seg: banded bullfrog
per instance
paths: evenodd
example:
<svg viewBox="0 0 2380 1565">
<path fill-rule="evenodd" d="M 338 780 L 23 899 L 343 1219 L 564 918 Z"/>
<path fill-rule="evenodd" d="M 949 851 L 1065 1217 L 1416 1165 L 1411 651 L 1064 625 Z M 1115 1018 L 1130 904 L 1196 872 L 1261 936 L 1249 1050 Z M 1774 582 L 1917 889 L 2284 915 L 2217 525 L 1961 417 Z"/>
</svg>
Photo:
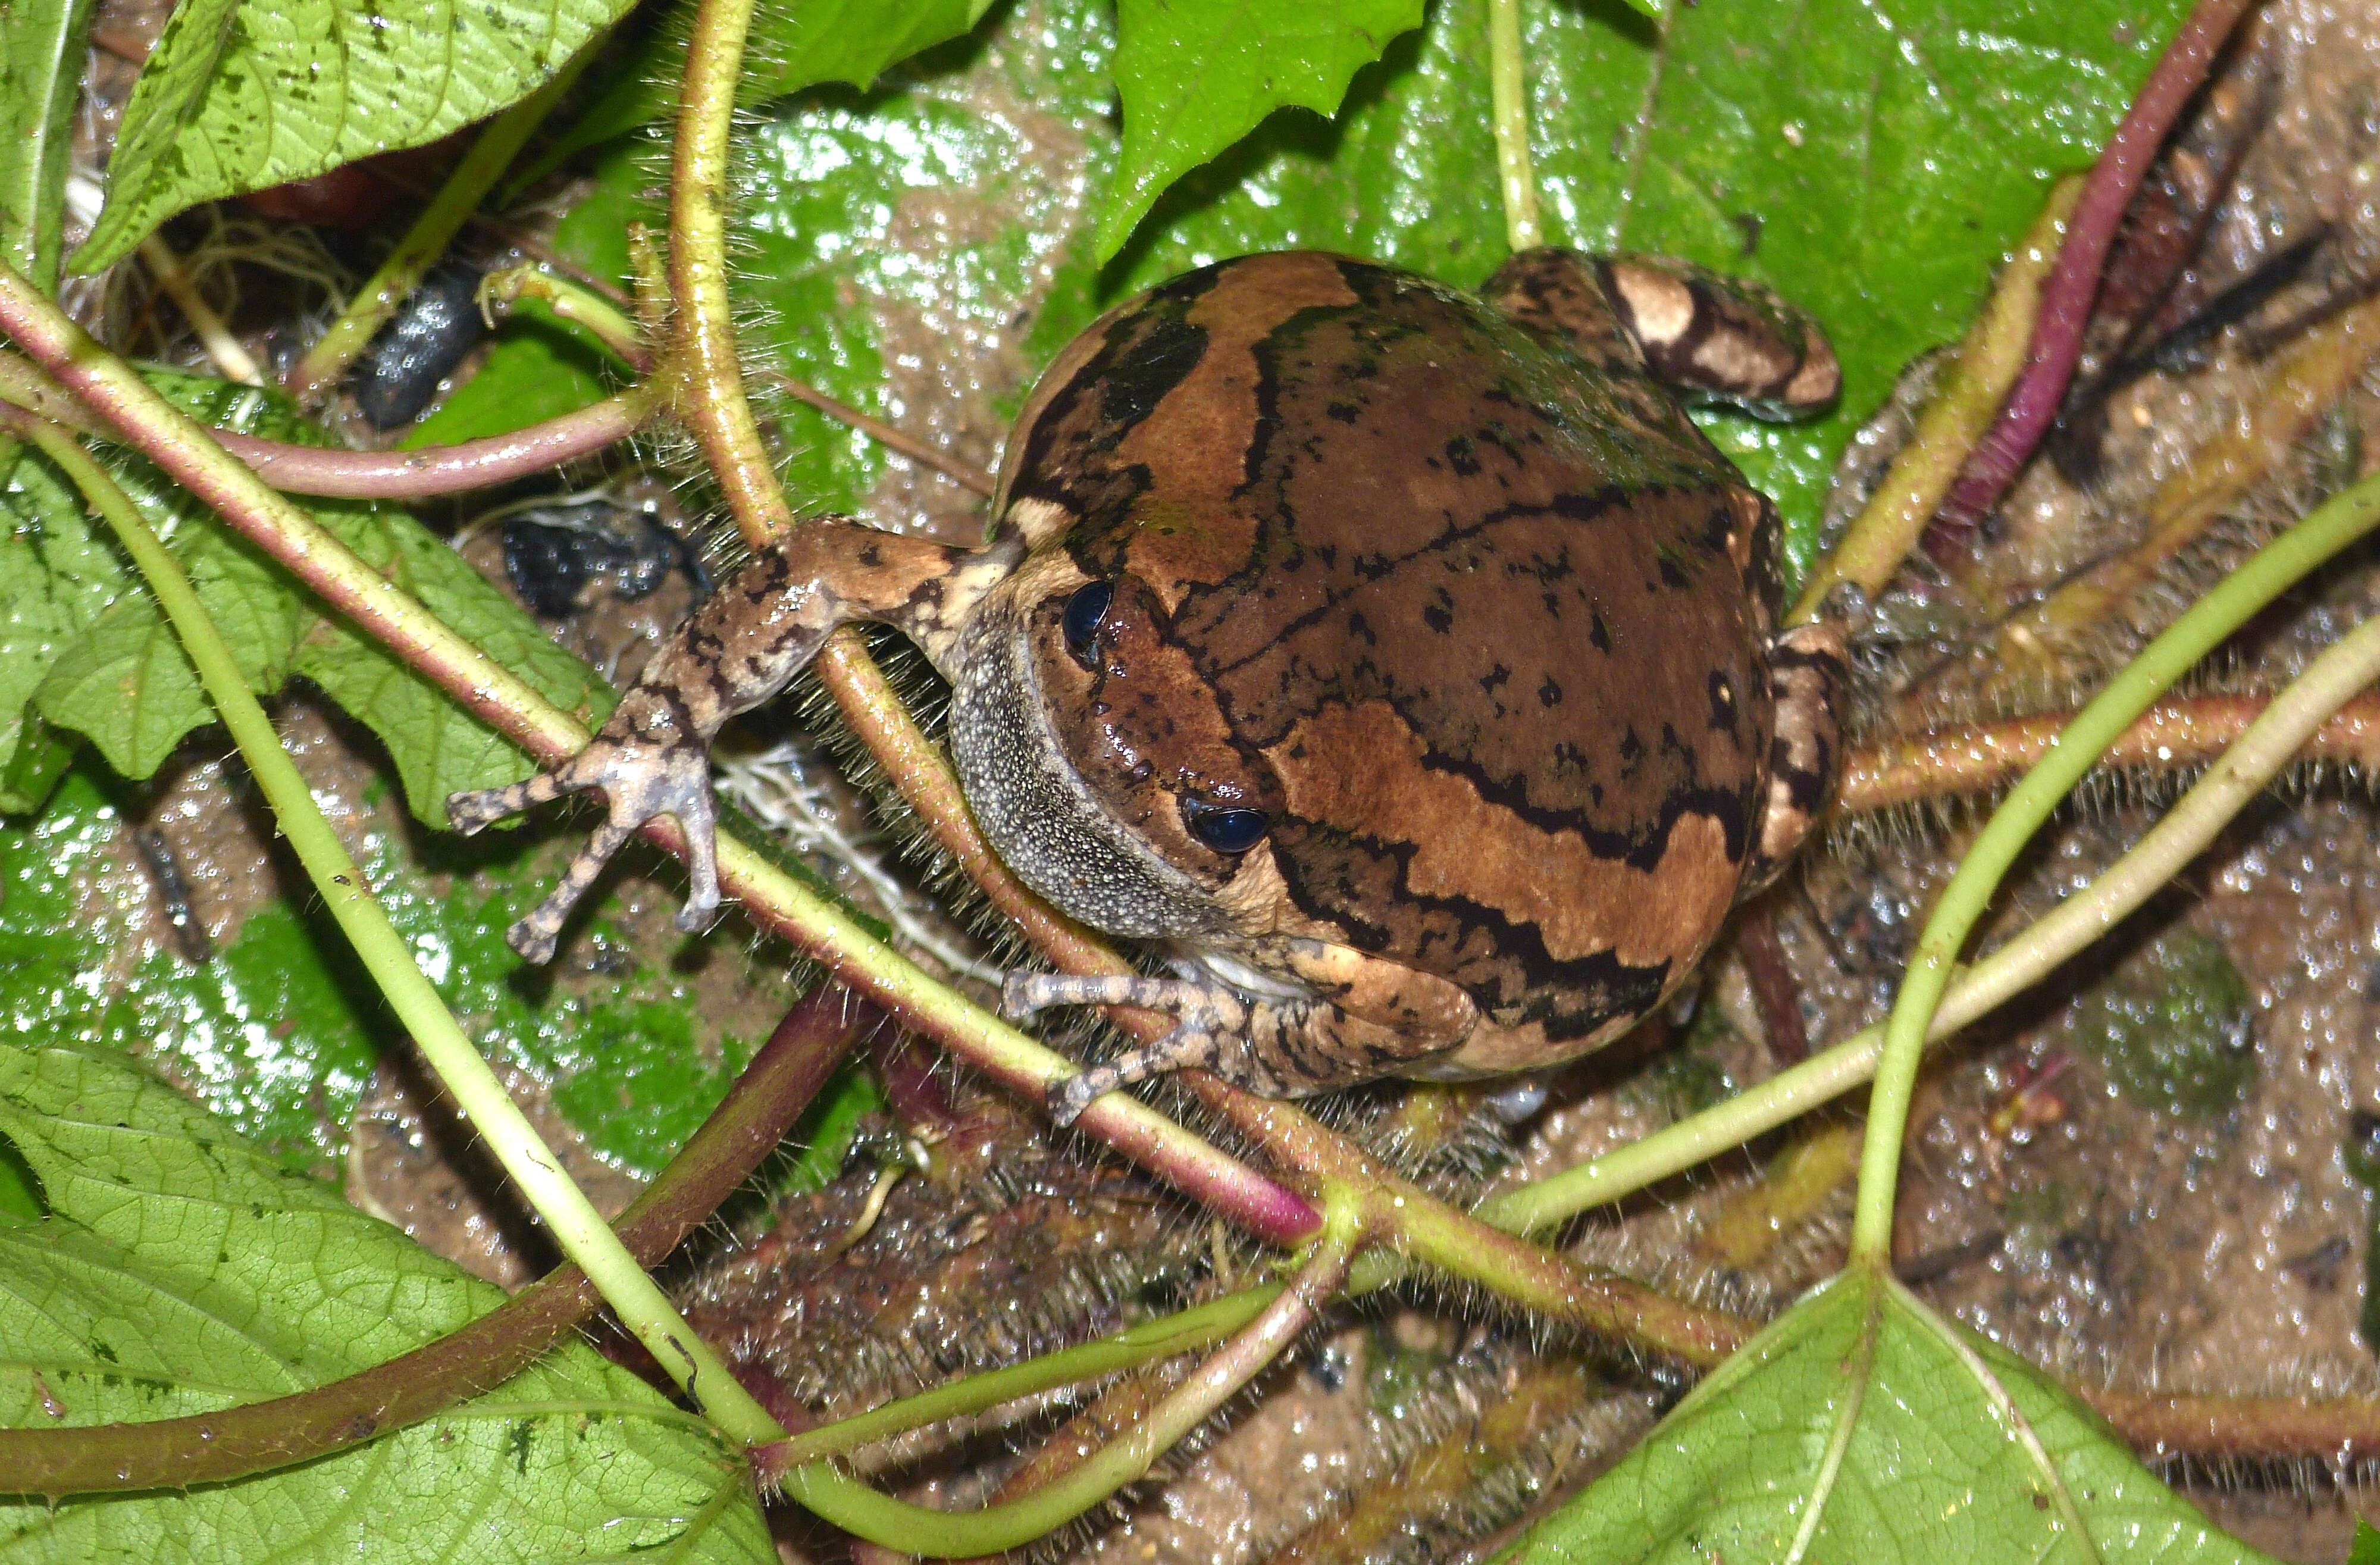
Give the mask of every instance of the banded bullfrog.
<svg viewBox="0 0 2380 1565">
<path fill-rule="evenodd" d="M 686 829 L 694 882 L 680 927 L 699 928 L 718 905 L 708 745 L 725 720 L 778 692 L 838 625 L 878 620 L 912 637 L 953 685 L 949 746 L 969 806 L 1007 865 L 1068 915 L 1161 952 L 1177 977 L 1012 976 L 1006 1009 L 1120 1003 L 1170 1013 L 1172 1034 L 1059 1085 L 1050 1106 L 1063 1122 L 1101 1093 L 1163 1071 L 1196 1066 L 1270 1095 L 1297 1096 L 1388 1074 L 1459 1078 L 1565 1061 L 1616 1038 L 1681 985 L 1739 898 L 1777 873 L 1825 803 L 1837 770 L 1841 636 L 1823 625 L 1780 628 L 1777 513 L 1689 420 L 1673 391 L 1788 418 L 1828 406 L 1840 377 L 1822 334 L 1764 288 L 1674 261 L 1542 249 L 1517 256 L 1474 295 L 1380 265 L 1313 252 L 1253 255 L 1193 271 L 1116 308 L 1065 348 L 1031 393 L 1002 457 L 987 546 L 965 550 L 828 518 L 778 539 L 702 606 L 577 758 L 525 783 L 451 798 L 450 818 L 466 832 L 574 789 L 602 788 L 611 811 L 548 900 L 510 932 L 524 955 L 547 960 L 569 910 L 638 823 L 667 811 Z"/>
</svg>

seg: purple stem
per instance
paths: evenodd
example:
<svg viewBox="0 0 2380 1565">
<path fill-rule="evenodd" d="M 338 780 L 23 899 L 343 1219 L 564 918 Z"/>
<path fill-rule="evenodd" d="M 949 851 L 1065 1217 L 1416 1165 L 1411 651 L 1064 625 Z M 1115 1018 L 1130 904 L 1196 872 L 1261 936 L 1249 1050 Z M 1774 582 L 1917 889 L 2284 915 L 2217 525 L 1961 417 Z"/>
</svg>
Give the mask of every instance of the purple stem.
<svg viewBox="0 0 2380 1565">
<path fill-rule="evenodd" d="M 409 451 L 362 452 L 312 447 L 219 431 L 219 442 L 268 482 L 282 491 L 330 497 L 403 500 L 488 488 L 542 473 L 563 463 L 588 456 L 634 434 L 650 416 L 656 402 L 649 392 L 639 389 L 613 395 L 577 411 L 520 430 L 476 441 Z"/>
<path fill-rule="evenodd" d="M 2217 52 L 2251 0 L 2202 0 L 2170 42 L 2088 177 L 2051 277 L 2045 285 L 2025 366 L 1993 425 L 1973 450 L 1927 534 L 1925 546 L 1937 559 L 1960 552 L 2034 451 L 2055 417 L 2073 370 L 2110 247 L 2128 206 L 2182 108 L 2204 80 Z"/>
</svg>

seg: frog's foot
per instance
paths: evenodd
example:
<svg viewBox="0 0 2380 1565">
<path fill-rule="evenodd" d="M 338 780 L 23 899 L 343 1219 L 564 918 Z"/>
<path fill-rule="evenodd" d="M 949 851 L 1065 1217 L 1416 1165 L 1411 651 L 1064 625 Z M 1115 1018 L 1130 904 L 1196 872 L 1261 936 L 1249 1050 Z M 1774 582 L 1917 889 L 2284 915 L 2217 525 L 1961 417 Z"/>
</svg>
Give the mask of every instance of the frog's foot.
<svg viewBox="0 0 2380 1565">
<path fill-rule="evenodd" d="M 1768 680 L 1775 718 L 1766 798 L 1742 891 L 1746 895 L 1772 880 L 1810 832 L 1830 801 L 1840 777 L 1842 758 L 1838 713 L 1848 678 L 1846 638 L 1840 626 L 1823 622 L 1791 626 L 1775 637 L 1768 650 Z"/>
<path fill-rule="evenodd" d="M 1814 320 L 1755 280 L 1729 276 L 1671 257 L 1625 254 L 1596 255 L 1541 248 L 1516 255 L 1482 286 L 1481 295 L 1514 320 L 1558 338 L 1602 369 L 1641 367 L 1654 377 L 1682 392 L 1730 403 L 1764 419 L 1808 418 L 1832 405 L 1840 390 L 1840 370 L 1834 352 Z"/>
<path fill-rule="evenodd" d="M 664 813 L 676 818 L 686 840 L 692 884 L 676 928 L 691 932 L 708 925 L 720 904 L 715 855 L 715 816 L 708 763 L 708 746 L 694 734 L 670 698 L 648 688 L 633 689 L 595 740 L 577 756 L 544 774 L 508 787 L 456 794 L 448 798 L 448 819 L 467 836 L 500 819 L 578 790 L 601 789 L 610 804 L 608 817 L 573 858 L 552 893 L 506 932 L 508 943 L 527 960 L 542 964 L 552 959 L 562 926 L 616 851 L 647 821 Z"/>
<path fill-rule="evenodd" d="M 1095 1099 L 1143 1080 L 1184 1069 L 1208 1069 L 1237 1084 L 1278 1095 L 1292 1089 L 1261 1067 L 1249 1042 L 1252 1031 L 1277 1032 L 1283 1009 L 1307 1010 L 1305 1004 L 1251 1003 L 1227 987 L 1213 983 L 1132 975 L 1078 976 L 1012 973 L 1003 987 L 1002 1012 L 1013 1019 L 1024 1019 L 1045 1008 L 1061 1005 L 1127 1006 L 1175 1015 L 1177 1025 L 1161 1038 L 1052 1085 L 1047 1095 L 1047 1108 L 1055 1125 L 1069 1126 Z"/>
</svg>

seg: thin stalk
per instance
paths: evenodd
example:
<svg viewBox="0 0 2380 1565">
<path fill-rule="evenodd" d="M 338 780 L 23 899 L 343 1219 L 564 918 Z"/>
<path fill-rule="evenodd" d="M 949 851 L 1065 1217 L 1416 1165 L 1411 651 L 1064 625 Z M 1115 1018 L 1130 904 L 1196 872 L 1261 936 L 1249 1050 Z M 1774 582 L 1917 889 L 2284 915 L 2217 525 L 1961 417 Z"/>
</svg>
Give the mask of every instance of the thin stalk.
<svg viewBox="0 0 2380 1565">
<path fill-rule="evenodd" d="M 223 317 L 207 302 L 181 261 L 158 233 L 152 233 L 139 243 L 136 252 L 156 284 L 173 301 L 224 378 L 236 382 L 251 385 L 262 384 L 263 377 L 260 365 L 230 331 Z"/>
<path fill-rule="evenodd" d="M 323 599 L 473 713 L 548 765 L 574 754 L 588 742 L 587 730 L 455 633 L 222 449 L 211 432 L 165 402 L 124 363 L 94 342 L 11 268 L 0 263 L 0 329 L 112 427 L 115 437 L 147 456 Z M 1035 1096 L 1078 1068 L 920 971 L 852 916 L 729 835 L 718 842 L 722 885 L 756 924 L 833 966 L 845 982 L 1010 1090 Z M 1265 1243 L 1295 1244 L 1312 1237 L 1320 1217 L 1304 1199 L 1127 1095 L 1112 1095 L 1084 1113 L 1083 1128 Z M 641 835 L 674 855 L 685 844 L 673 819 L 649 822 Z"/>
<path fill-rule="evenodd" d="M 286 388 L 302 401 L 312 401 L 327 394 L 444 251 L 523 147 L 604 42 L 600 35 L 579 50 L 548 82 L 489 123 L 424 211 L 377 271 L 287 376 Z"/>
<path fill-rule="evenodd" d="M 669 295 L 675 309 L 674 379 L 680 393 L 680 415 L 698 443 L 747 542 L 757 550 L 795 521 L 765 451 L 744 384 L 735 334 L 725 250 L 735 96 L 756 0 L 703 0 L 695 12 L 673 149 L 668 258 Z"/>
<path fill-rule="evenodd" d="M 479 288 L 481 308 L 505 311 L 524 297 L 541 300 L 555 317 L 587 332 L 621 363 L 641 374 L 651 370 L 651 355 L 636 321 L 625 309 L 584 285 L 537 266 L 519 266 L 486 274 Z"/>
<path fill-rule="evenodd" d="M 2268 603 L 2341 548 L 2380 523 L 2380 475 L 2351 487 L 2289 528 L 2219 584 L 2134 658 L 2077 717 L 1997 811 L 1969 850 L 1936 905 L 1905 975 L 1889 1020 L 1871 1100 L 1850 1250 L 1853 1263 L 1888 1264 L 1901 1137 L 1925 1041 L 1960 951 L 2016 856 L 2101 753 L 2177 679 Z"/>
<path fill-rule="evenodd" d="M 1894 456 L 1879 487 L 1835 545 L 1818 564 L 1789 617 L 1797 624 L 1816 619 L 1828 595 L 1841 583 L 1852 582 L 1871 599 L 1878 595 L 1926 530 L 1979 437 L 1986 431 L 2023 367 L 2046 279 L 2056 262 L 2068 221 L 2084 188 L 2079 176 L 2057 181 L 2041 212 L 1997 278 L 1985 309 L 1971 326 L 1922 413 L 1908 445 Z"/>
<path fill-rule="evenodd" d="M 1848 758 L 1835 808 L 1847 816 L 1931 799 L 1990 791 L 2022 775 L 2046 750 L 2072 714 L 2061 711 L 1949 728 L 1854 751 Z M 2267 709 L 2271 699 L 2261 693 L 2177 698 L 2160 702 L 2123 734 L 2100 760 L 2100 768 L 2179 772 L 2206 763 L 2235 743 Z M 2342 762 L 2380 768 L 2380 695 L 2365 694 L 2345 702 L 2311 734 L 2295 760 Z"/>
<path fill-rule="evenodd" d="M 600 1308 L 601 1297 L 575 1265 L 565 1264 L 487 1314 L 409 1353 L 309 1390 L 188 1417 L 74 1428 L 0 1430 L 0 1472 L 9 1491 L 47 1496 L 175 1488 L 228 1481 L 326 1456 L 394 1432 L 501 1384 L 531 1363 Z M 830 983 L 794 1006 L 701 1128 L 614 1223 L 622 1242 L 642 1266 L 658 1266 L 776 1147 L 875 1013 Z"/>
<path fill-rule="evenodd" d="M 463 1112 L 547 1225 L 563 1252 L 591 1279 L 622 1322 L 681 1388 L 694 1409 L 747 1444 L 783 1438 L 783 1431 L 692 1330 L 576 1184 L 455 1023 L 322 813 L 179 566 L 119 488 L 71 436 L 53 426 L 34 423 L 25 431 L 72 479 L 115 530 L 164 610 L 290 845 L 364 967 Z"/>
<path fill-rule="evenodd" d="M 1491 106 L 1501 195 L 1511 249 L 1515 254 L 1544 244 L 1531 157 L 1527 92 L 1520 26 L 1520 0 L 1488 0 Z"/>
<path fill-rule="evenodd" d="M 1027 1396 L 1087 1381 L 1211 1346 L 1241 1329 L 1283 1292 L 1281 1284 L 1267 1284 L 1236 1292 L 1206 1304 L 1099 1340 L 1003 1368 L 965 1377 L 939 1387 L 802 1433 L 752 1453 L 755 1468 L 764 1477 L 826 1457 L 846 1455 L 868 1445 L 939 1422 L 982 1412 Z"/>
<path fill-rule="evenodd" d="M 1338 1291 L 1362 1233 L 1353 1205 L 1339 1200 L 1329 1210 L 1321 1239 L 1291 1282 L 1239 1333 L 1162 1401 L 1144 1422 L 1053 1483 L 1015 1500 L 967 1514 L 936 1510 L 887 1498 L 825 1461 L 791 1468 L 783 1478 L 783 1492 L 823 1518 L 870 1542 L 929 1558 L 947 1559 L 993 1553 L 1040 1538 L 1145 1474 L 1162 1453 L 1211 1415 L 1299 1338 Z"/>
<path fill-rule="evenodd" d="M 270 440 L 218 430 L 214 440 L 274 488 L 286 492 L 330 497 L 400 500 L 454 493 L 508 483 L 601 452 L 635 433 L 655 415 L 662 402 L 657 390 L 638 386 L 556 419 L 478 441 L 408 450 L 358 451 Z M 14 355 L 0 354 L 0 399 L 87 435 L 117 442 L 116 432 L 41 370 Z"/>
<path fill-rule="evenodd" d="M 2248 0 L 2200 0 L 2163 54 L 2088 176 L 2055 271 L 2043 293 L 2025 370 L 1991 428 L 1976 443 L 1935 525 L 1958 536 L 1972 529 L 1998 502 L 2047 430 L 2070 379 L 2107 258 L 2126 210 L 2176 118 L 2208 72 L 2216 55 L 2248 6 Z"/>
</svg>

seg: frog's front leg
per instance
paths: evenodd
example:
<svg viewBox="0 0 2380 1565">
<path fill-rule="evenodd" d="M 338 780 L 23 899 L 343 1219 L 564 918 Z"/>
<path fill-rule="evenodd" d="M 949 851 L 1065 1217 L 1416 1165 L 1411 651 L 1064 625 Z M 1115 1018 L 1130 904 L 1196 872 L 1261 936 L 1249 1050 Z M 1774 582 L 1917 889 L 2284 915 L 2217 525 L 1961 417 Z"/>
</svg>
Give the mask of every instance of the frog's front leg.
<svg viewBox="0 0 2380 1565">
<path fill-rule="evenodd" d="M 466 835 L 533 806 L 581 789 L 603 790 L 609 816 L 571 862 L 555 892 L 507 932 L 510 944 L 531 962 L 550 961 L 562 925 L 612 855 L 643 822 L 663 813 L 675 816 L 686 839 L 692 886 L 677 927 L 699 929 L 715 912 L 719 902 L 709 746 L 724 722 L 781 691 L 834 628 L 858 619 L 893 623 L 934 656 L 946 649 L 969 602 L 1014 564 L 1014 546 L 973 552 L 868 529 L 840 519 L 807 523 L 774 542 L 712 595 L 651 661 L 586 749 L 545 773 L 513 786 L 453 795 L 448 818 Z"/>
<path fill-rule="evenodd" d="M 1468 994 L 1447 980 L 1341 945 L 1305 938 L 1280 941 L 1268 954 L 1302 995 L 1253 995 L 1209 973 L 1171 979 L 1128 975 L 1089 977 L 1013 973 L 1004 988 L 1003 1011 L 1015 1018 L 1055 1005 L 1121 1005 L 1162 1012 L 1176 1017 L 1174 1028 L 1160 1039 L 1053 1085 L 1047 1102 L 1054 1122 L 1067 1125 L 1096 1098 L 1138 1081 L 1181 1069 L 1202 1069 L 1264 1096 L 1293 1098 L 1375 1079 L 1458 1047 L 1478 1024 L 1478 1011 Z"/>
<path fill-rule="evenodd" d="M 1677 390 L 1731 404 L 1764 419 L 1797 419 L 1822 411 L 1833 403 L 1841 388 L 1839 362 L 1816 321 L 1756 281 L 1720 273 L 1671 257 L 1592 254 L 1542 248 L 1518 254 L 1490 277 L 1480 292 L 1501 313 L 1553 337 L 1604 370 L 1639 370 Z"/>
</svg>

